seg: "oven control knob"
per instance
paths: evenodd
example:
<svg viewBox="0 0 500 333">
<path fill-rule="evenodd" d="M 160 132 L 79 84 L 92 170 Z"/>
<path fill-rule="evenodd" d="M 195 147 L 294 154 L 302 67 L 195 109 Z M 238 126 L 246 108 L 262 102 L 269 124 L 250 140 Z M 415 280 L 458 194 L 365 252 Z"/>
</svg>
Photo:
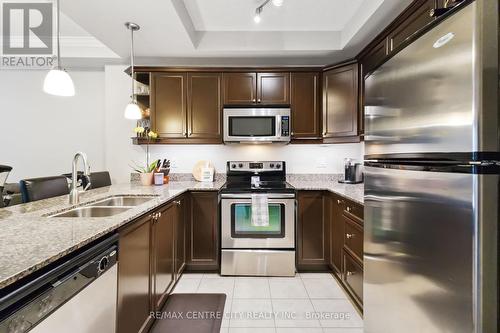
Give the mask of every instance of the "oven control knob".
<svg viewBox="0 0 500 333">
<path fill-rule="evenodd" d="M 281 168 L 281 164 L 276 164 L 276 168 L 279 169 Z"/>
<path fill-rule="evenodd" d="M 239 163 L 238 166 L 239 168 L 243 168 L 243 164 L 241 163 Z"/>
<path fill-rule="evenodd" d="M 273 163 L 271 163 L 270 166 L 270 168 L 274 168 L 275 164 Z"/>
<path fill-rule="evenodd" d="M 236 167 L 236 164 L 232 164 L 231 167 L 233 169 L 237 168 Z"/>
</svg>

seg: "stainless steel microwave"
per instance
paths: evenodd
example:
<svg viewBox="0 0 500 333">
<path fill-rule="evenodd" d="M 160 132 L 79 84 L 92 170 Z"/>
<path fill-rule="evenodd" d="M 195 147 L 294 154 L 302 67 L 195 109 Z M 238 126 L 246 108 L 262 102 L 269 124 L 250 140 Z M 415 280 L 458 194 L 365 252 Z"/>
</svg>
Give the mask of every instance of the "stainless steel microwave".
<svg viewBox="0 0 500 333">
<path fill-rule="evenodd" d="M 223 130 L 225 143 L 286 143 L 290 142 L 291 112 L 289 108 L 225 108 L 223 111 Z"/>
</svg>

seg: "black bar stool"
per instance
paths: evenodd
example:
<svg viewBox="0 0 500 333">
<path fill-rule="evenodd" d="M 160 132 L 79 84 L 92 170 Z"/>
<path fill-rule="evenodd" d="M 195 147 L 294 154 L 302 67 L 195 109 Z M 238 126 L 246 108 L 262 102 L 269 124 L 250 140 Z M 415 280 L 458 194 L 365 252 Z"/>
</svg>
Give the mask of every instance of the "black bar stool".
<svg viewBox="0 0 500 333">
<path fill-rule="evenodd" d="M 56 176 L 52 177 L 45 177 L 28 179 L 24 179 L 20 181 L 20 188 L 24 204 L 25 203 L 35 201 L 58 196 L 69 194 L 69 190 L 67 178 L 63 176 Z"/>
<path fill-rule="evenodd" d="M 112 185 L 110 175 L 108 171 L 103 171 L 101 172 L 95 172 L 90 174 L 89 179 L 86 178 L 88 177 L 82 177 L 82 185 L 84 189 L 87 185 L 90 180 L 90 185 L 89 189 L 94 189 L 98 188 Z"/>
<path fill-rule="evenodd" d="M 5 206 L 4 202 L 3 195 L 4 186 L 6 182 L 6 180 L 9 174 L 12 169 L 12 167 L 4 165 L 0 165 L 0 208 L 4 207 Z"/>
</svg>

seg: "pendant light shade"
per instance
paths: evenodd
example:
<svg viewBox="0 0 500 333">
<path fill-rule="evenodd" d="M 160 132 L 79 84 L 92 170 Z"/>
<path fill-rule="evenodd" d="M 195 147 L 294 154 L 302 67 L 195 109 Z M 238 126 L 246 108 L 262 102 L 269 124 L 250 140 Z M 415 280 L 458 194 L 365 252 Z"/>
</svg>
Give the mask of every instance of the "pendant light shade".
<svg viewBox="0 0 500 333">
<path fill-rule="evenodd" d="M 75 90 L 73 82 L 71 78 L 67 72 L 63 69 L 58 68 L 54 68 L 49 71 L 46 76 L 44 80 L 43 88 L 44 92 L 52 95 L 69 97 L 75 95 Z"/>
<path fill-rule="evenodd" d="M 130 55 L 131 67 L 131 79 L 132 83 L 131 88 L 131 100 L 125 109 L 124 116 L 126 119 L 137 120 L 142 118 L 142 113 L 141 109 L 137 103 L 135 95 L 135 86 L 134 63 L 134 31 L 140 30 L 140 26 L 132 22 L 126 22 L 125 27 L 131 31 L 131 51 Z"/>
<path fill-rule="evenodd" d="M 141 109 L 135 101 L 131 101 L 126 107 L 125 109 L 124 116 L 126 119 L 137 120 L 142 118 L 142 113 Z"/>
<path fill-rule="evenodd" d="M 44 80 L 43 89 L 46 93 L 57 96 L 62 96 L 67 97 L 75 95 L 75 89 L 73 81 L 68 73 L 64 69 L 61 64 L 60 47 L 60 5 L 58 0 L 57 3 L 57 22 L 56 20 L 57 28 L 57 65 L 48 72 Z"/>
</svg>

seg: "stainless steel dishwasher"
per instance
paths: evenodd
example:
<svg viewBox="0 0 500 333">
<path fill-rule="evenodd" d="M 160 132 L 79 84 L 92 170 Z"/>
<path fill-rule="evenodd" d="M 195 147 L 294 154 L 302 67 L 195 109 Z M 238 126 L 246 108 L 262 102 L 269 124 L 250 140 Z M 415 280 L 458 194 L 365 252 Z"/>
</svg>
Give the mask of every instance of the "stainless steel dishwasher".
<svg viewBox="0 0 500 333">
<path fill-rule="evenodd" d="M 68 258 L 61 259 L 59 263 L 28 281 L 20 281 L 20 286 L 12 286 L 0 291 L 0 333 L 20 333 L 29 331 L 35 333 L 60 333 L 64 332 L 81 333 L 114 333 L 116 324 L 117 276 L 118 235 L 113 235 L 86 248 Z"/>
</svg>

